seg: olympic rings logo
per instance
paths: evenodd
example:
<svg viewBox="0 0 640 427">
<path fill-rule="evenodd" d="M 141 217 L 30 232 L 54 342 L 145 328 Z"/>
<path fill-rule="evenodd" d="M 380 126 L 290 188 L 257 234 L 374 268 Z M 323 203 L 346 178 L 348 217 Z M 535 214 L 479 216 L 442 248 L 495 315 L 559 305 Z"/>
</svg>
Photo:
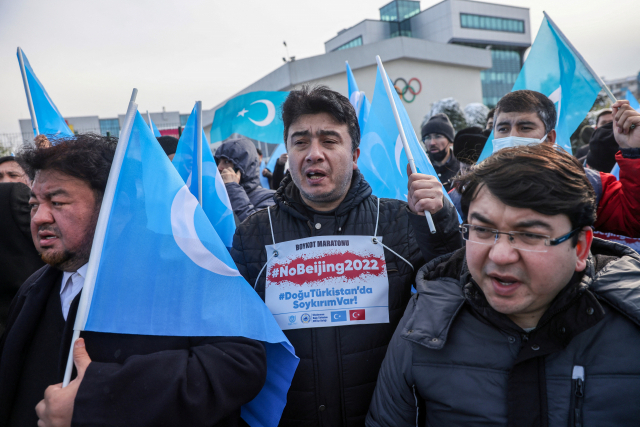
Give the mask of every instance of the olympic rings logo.
<svg viewBox="0 0 640 427">
<path fill-rule="evenodd" d="M 420 93 L 422 89 L 422 85 L 419 79 L 415 78 L 411 78 L 408 82 L 403 78 L 397 78 L 393 83 L 397 93 L 405 102 L 410 103 L 414 101 L 416 96 Z M 413 82 L 417 83 L 417 90 L 414 86 Z M 402 89 L 398 84 L 400 81 L 402 84 Z"/>
</svg>

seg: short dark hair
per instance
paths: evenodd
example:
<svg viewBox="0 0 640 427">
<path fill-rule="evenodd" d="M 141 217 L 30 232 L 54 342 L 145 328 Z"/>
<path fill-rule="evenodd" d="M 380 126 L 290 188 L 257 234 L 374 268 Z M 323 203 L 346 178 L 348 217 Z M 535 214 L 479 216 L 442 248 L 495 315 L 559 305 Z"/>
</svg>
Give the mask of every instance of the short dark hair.
<svg viewBox="0 0 640 427">
<path fill-rule="evenodd" d="M 85 181 L 95 193 L 97 202 L 101 201 L 105 190 L 117 143 L 117 138 L 88 133 L 75 135 L 64 139 L 51 139 L 52 146 L 46 148 L 26 147 L 20 155 L 26 166 L 26 170 L 32 181 L 37 172 L 43 170 L 54 170 Z"/>
<path fill-rule="evenodd" d="M 17 163 L 24 171 L 25 169 L 24 163 L 19 157 L 11 156 L 2 156 L 4 157 L 0 157 L 0 164 L 2 164 L 9 161 L 13 161 Z"/>
<path fill-rule="evenodd" d="M 496 107 L 492 108 L 491 108 L 487 114 L 487 121 L 492 118 L 494 118 L 494 114 L 495 114 Z"/>
<path fill-rule="evenodd" d="M 554 103 L 546 96 L 538 92 L 530 90 L 518 90 L 507 94 L 500 99 L 495 108 L 494 127 L 497 125 L 497 118 L 500 113 L 509 113 L 514 112 L 531 113 L 535 112 L 543 123 L 545 127 L 545 133 L 548 133 L 555 128 L 557 118 L 557 114 Z"/>
<path fill-rule="evenodd" d="M 464 216 L 468 215 L 469 206 L 483 186 L 504 204 L 516 208 L 528 208 L 544 215 L 567 215 L 574 229 L 594 225 L 596 217 L 596 199 L 595 192 L 586 175 L 580 162 L 563 150 L 559 150 L 548 144 L 534 144 L 526 146 L 511 147 L 503 149 L 471 168 L 467 173 L 454 178 L 454 182 L 462 196 L 461 203 Z M 578 242 L 575 236 L 574 245 Z"/>
<path fill-rule="evenodd" d="M 256 150 L 259 156 L 262 156 L 263 154 L 261 149 L 260 148 L 256 148 Z"/>
<path fill-rule="evenodd" d="M 282 105 L 282 118 L 284 125 L 284 140 L 286 144 L 290 126 L 302 115 L 325 113 L 331 114 L 338 123 L 347 124 L 349 134 L 352 141 L 352 152 L 355 152 L 359 145 L 360 141 L 360 130 L 356 113 L 348 98 L 335 91 L 331 90 L 325 86 L 318 86 L 312 87 L 308 85 L 304 85 L 301 89 L 291 91 Z"/>
</svg>

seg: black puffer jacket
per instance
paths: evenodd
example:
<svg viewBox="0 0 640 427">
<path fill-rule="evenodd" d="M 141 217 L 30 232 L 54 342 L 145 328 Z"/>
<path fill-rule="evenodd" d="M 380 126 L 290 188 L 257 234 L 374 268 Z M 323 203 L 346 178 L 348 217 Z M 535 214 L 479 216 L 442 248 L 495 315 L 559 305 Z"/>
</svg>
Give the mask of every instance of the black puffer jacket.
<svg viewBox="0 0 640 427">
<path fill-rule="evenodd" d="M 223 158 L 231 161 L 234 165 L 241 173 L 240 183 L 226 183 L 225 185 L 234 213 L 238 218 L 240 222 L 244 221 L 247 217 L 258 210 L 265 208 L 274 204 L 273 198 L 274 190 L 264 189 L 260 183 L 260 164 L 258 155 L 255 147 L 252 142 L 245 138 L 240 138 L 224 142 L 216 151 L 214 155 L 216 162 Z"/>
<path fill-rule="evenodd" d="M 384 243 L 413 264 L 415 271 L 407 264 L 389 251 L 385 251 L 389 282 L 389 323 L 290 330 L 284 331 L 301 360 L 293 379 L 280 426 L 362 426 L 375 387 L 377 375 L 388 344 L 410 297 L 410 290 L 417 270 L 424 262 L 410 223 L 411 216 L 426 228 L 425 219 L 409 212 L 404 202 L 390 199 L 381 199 L 378 233 Z M 288 173 L 275 195 L 276 206 L 269 208 L 276 242 L 326 235 L 374 235 L 378 199 L 373 195 L 370 187 L 359 172 L 355 170 L 351 187 L 345 199 L 333 213 L 321 214 L 310 211 L 302 201 L 298 190 Z M 273 244 L 267 211 L 263 210 L 251 216 L 237 228 L 231 252 L 240 272 L 253 286 L 261 269 L 267 261 L 265 245 Z M 263 271 L 255 289 L 264 300 L 265 276 Z M 441 214 L 448 221 L 458 222 L 451 210 L 453 205 L 448 205 L 448 211 Z M 439 221 L 440 216 L 435 215 L 436 225 L 445 228 Z M 447 245 L 440 245 L 442 251 Z"/>
</svg>

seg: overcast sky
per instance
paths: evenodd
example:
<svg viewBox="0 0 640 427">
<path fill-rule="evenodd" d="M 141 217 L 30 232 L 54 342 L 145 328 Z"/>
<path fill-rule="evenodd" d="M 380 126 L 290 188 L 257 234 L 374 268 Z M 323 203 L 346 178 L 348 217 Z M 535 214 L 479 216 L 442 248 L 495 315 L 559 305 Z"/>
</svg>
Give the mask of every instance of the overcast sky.
<svg viewBox="0 0 640 427">
<path fill-rule="evenodd" d="M 38 77 L 64 116 L 98 115 L 103 118 L 124 114 L 133 87 L 140 89 L 137 101 L 140 111 L 161 111 L 163 106 L 169 111 L 190 112 L 196 100 L 203 100 L 203 109 L 208 109 L 280 66 L 286 53 L 282 41 L 287 40 L 290 55 L 302 58 L 324 53 L 324 43 L 339 31 L 366 19 L 379 19 L 379 8 L 388 1 L 358 0 L 208 0 L 102 0 L 0 0 L 0 133 L 19 132 L 18 118 L 29 118 L 28 110 L 15 49 L 22 47 Z M 598 0 L 492 0 L 498 3 L 530 8 L 530 19 L 534 38 L 546 10 L 598 74 L 610 79 L 636 75 L 640 69 L 640 47 L 637 0 L 606 1 Z M 420 5 L 423 10 L 440 1 L 423 0 Z"/>
</svg>

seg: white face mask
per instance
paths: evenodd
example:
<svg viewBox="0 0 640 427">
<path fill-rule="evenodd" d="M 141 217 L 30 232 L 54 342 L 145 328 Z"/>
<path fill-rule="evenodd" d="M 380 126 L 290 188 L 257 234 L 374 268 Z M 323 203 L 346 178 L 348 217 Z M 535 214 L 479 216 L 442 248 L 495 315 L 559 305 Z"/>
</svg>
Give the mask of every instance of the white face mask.
<svg viewBox="0 0 640 427">
<path fill-rule="evenodd" d="M 536 144 L 544 142 L 547 137 L 546 133 L 541 139 L 520 137 L 512 136 L 502 138 L 494 139 L 493 142 L 493 154 L 500 150 L 504 148 L 510 147 L 521 146 L 532 144 Z"/>
</svg>

